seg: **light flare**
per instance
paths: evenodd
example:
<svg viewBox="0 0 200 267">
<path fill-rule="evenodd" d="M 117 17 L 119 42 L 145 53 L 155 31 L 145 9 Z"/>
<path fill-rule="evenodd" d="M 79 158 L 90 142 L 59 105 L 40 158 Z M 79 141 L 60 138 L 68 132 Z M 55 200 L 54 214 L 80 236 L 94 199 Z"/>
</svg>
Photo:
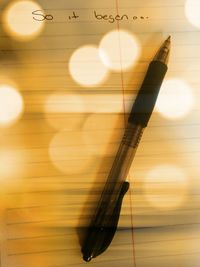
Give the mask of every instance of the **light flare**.
<svg viewBox="0 0 200 267">
<path fill-rule="evenodd" d="M 107 67 L 111 70 L 116 71 L 126 70 L 132 67 L 137 61 L 139 57 L 140 53 L 140 46 L 138 41 L 136 37 L 132 34 L 127 31 L 123 30 L 115 30 L 106 34 L 102 39 L 99 46 L 99 53 L 102 61 L 105 65 Z"/>
<path fill-rule="evenodd" d="M 144 185 L 145 195 L 146 199 L 153 207 L 164 210 L 169 209 L 169 210 L 179 208 L 183 204 L 186 199 L 187 195 L 187 190 L 188 184 L 187 177 L 184 171 L 180 168 L 176 166 L 172 165 L 160 165 L 153 168 L 147 173 Z"/>
<path fill-rule="evenodd" d="M 181 80 L 177 79 L 169 79 L 165 81 L 164 81 L 159 93 L 158 98 L 156 104 L 156 111 L 160 113 L 163 116 L 169 119 L 176 119 L 181 118 L 187 115 L 192 109 L 194 105 L 194 99 L 192 91 L 192 88 L 185 82 Z"/>
<path fill-rule="evenodd" d="M 33 19 L 32 11 L 39 10 L 43 11 L 39 4 L 33 1 L 29 0 L 19 0 L 17 1 L 13 1 L 8 5 L 4 11 L 2 16 L 3 24 L 5 30 L 9 36 L 18 41 L 29 41 L 33 39 L 39 35 L 42 31 L 44 27 L 44 21 L 37 21 Z"/>
<path fill-rule="evenodd" d="M 17 89 L 9 85 L 5 84 L 1 84 L 0 87 L 0 126 L 8 126 L 12 124 L 17 121 L 18 117 L 19 118 L 23 111 L 24 106 L 23 101 L 23 99 L 21 95 Z"/>
<path fill-rule="evenodd" d="M 71 57 L 69 61 L 69 70 L 72 77 L 76 82 L 82 86 L 94 86 L 100 84 L 105 81 L 106 78 L 108 74 L 108 70 L 101 61 L 99 54 L 98 48 L 96 46 L 92 45 L 88 45 L 79 48 L 75 50 Z"/>
</svg>

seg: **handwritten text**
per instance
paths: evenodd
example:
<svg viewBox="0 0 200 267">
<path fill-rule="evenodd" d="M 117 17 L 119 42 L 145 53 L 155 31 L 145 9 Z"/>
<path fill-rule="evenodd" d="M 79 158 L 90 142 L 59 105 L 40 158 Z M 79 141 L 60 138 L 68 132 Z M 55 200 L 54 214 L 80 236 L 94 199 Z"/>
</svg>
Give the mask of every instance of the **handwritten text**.
<svg viewBox="0 0 200 267">
<path fill-rule="evenodd" d="M 135 15 L 131 16 L 127 14 L 109 14 L 98 12 L 94 10 L 93 12 L 93 16 L 94 20 L 98 21 L 102 21 L 110 23 L 113 23 L 117 21 L 131 21 L 146 20 L 150 18 L 147 16 Z M 57 18 L 52 14 L 43 14 L 45 13 L 41 10 L 36 10 L 32 12 L 33 18 L 34 20 L 38 21 L 42 21 L 46 20 L 48 21 L 52 21 Z M 72 14 L 66 16 L 66 21 L 74 20 L 78 20 L 82 18 L 81 17 L 76 11 L 74 11 L 70 13 Z"/>
</svg>

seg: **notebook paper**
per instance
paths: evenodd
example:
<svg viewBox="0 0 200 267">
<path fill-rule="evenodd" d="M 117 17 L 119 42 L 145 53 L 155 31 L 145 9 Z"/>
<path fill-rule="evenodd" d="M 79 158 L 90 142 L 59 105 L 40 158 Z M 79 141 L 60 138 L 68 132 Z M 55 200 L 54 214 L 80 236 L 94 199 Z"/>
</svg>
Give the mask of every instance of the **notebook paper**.
<svg viewBox="0 0 200 267">
<path fill-rule="evenodd" d="M 1 130 L 0 164 L 1 198 L 1 267 L 51 267 L 84 266 L 79 243 L 84 229 L 89 223 L 106 180 L 124 131 L 129 111 L 141 84 L 150 61 L 164 40 L 171 34 L 172 44 L 168 71 L 165 79 L 164 102 L 160 99 L 142 138 L 128 177 L 130 188 L 124 199 L 118 230 L 111 245 L 107 251 L 89 264 L 93 266 L 108 266 L 145 267 L 170 266 L 195 267 L 199 265 L 199 162 L 200 142 L 199 109 L 200 97 L 199 88 L 200 50 L 199 21 L 195 11 L 200 9 L 198 1 L 172 0 L 132 1 L 127 0 L 91 1 L 46 1 L 42 0 L 37 2 L 11 1 L 1 1 L 0 50 L 0 90 L 11 93 L 17 91 L 22 97 L 23 104 L 21 110 L 19 96 L 14 102 L 1 100 L 1 105 L 8 111 L 0 116 Z M 12 107 L 16 107 L 15 113 L 7 117 Z M 108 58 L 102 51 L 108 48 Z"/>
</svg>

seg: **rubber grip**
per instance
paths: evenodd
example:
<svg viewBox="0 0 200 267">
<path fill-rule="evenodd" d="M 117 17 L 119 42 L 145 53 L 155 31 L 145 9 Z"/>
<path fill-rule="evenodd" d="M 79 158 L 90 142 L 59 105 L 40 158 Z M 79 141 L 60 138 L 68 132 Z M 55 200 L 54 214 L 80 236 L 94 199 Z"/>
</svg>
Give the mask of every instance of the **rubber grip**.
<svg viewBox="0 0 200 267">
<path fill-rule="evenodd" d="M 133 124 L 138 124 L 142 126 L 142 127 L 146 127 L 153 111 L 157 98 L 162 82 L 167 71 L 167 65 L 159 61 L 152 61 L 149 65 L 147 72 L 147 73 L 143 82 L 140 90 L 133 105 L 128 121 Z"/>
</svg>

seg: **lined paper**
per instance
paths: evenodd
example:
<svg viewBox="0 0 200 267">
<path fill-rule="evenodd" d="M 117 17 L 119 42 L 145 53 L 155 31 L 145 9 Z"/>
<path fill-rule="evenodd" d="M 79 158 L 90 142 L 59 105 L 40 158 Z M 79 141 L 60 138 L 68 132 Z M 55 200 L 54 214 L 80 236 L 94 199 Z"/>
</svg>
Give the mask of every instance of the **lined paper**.
<svg viewBox="0 0 200 267">
<path fill-rule="evenodd" d="M 19 40 L 6 31 L 3 15 L 10 1 L 5 0 L 0 3 L 1 22 L 0 27 L 0 84 L 12 83 L 16 85 L 23 98 L 24 110 L 21 117 L 13 124 L 0 129 L 1 224 L 1 267 L 51 267 L 84 266 L 81 253 L 80 240 L 82 232 L 89 223 L 109 172 L 124 130 L 129 111 L 141 84 L 150 61 L 163 41 L 168 35 L 172 35 L 172 47 L 166 80 L 178 79 L 188 84 L 194 101 L 188 113 L 183 117 L 171 119 L 162 116 L 155 111 L 143 136 L 128 177 L 130 188 L 124 199 L 118 230 L 111 245 L 107 251 L 89 264 L 96 267 L 105 266 L 147 267 L 168 266 L 194 267 L 199 266 L 199 222 L 199 170 L 200 138 L 199 111 L 200 95 L 199 89 L 200 51 L 200 41 L 199 28 L 194 26 L 185 15 L 186 0 L 168 1 L 157 0 L 147 1 L 112 0 L 106 1 L 86 0 L 62 1 L 37 1 L 45 14 L 53 14 L 54 20 L 45 21 L 42 32 L 31 40 Z M 141 51 L 137 62 L 129 69 L 116 71 L 108 70 L 108 74 L 100 84 L 85 86 L 78 83 L 70 74 L 70 61 L 73 54 L 79 48 L 90 45 L 98 47 L 103 37 L 113 30 L 126 31 L 137 38 Z M 107 20 L 97 20 L 94 15 L 94 10 L 98 14 L 106 14 L 114 16 L 126 14 L 130 19 L 111 23 Z M 169 179 L 148 180 L 149 173 L 160 165 L 165 169 Z M 97 74 L 97 62 L 91 58 L 87 61 L 92 63 L 88 77 Z M 179 180 L 179 172 L 173 172 L 172 166 L 178 169 L 185 178 Z M 79 19 L 69 19 L 75 12 Z M 177 98 L 177 106 L 184 99 Z M 154 199 L 156 192 L 158 201 Z M 112 43 L 113 47 L 120 44 Z M 133 15 L 139 18 L 133 20 Z"/>
</svg>

